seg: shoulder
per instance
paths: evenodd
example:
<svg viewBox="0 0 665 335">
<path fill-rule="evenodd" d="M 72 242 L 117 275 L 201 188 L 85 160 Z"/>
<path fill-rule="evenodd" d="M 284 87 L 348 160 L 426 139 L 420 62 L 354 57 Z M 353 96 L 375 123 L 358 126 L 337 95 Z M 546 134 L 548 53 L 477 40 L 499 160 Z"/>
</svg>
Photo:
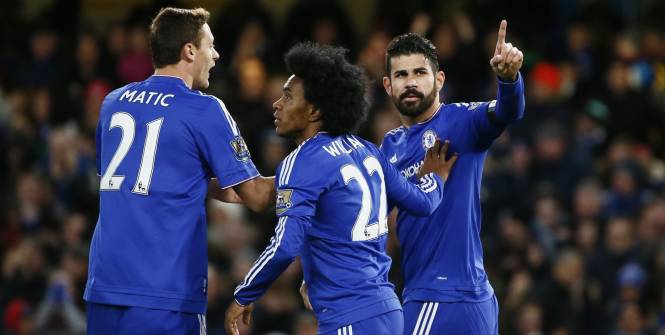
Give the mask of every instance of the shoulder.
<svg viewBox="0 0 665 335">
<path fill-rule="evenodd" d="M 490 101 L 472 102 L 458 102 L 454 103 L 446 104 L 443 109 L 443 114 L 448 115 L 455 116 L 459 116 L 470 115 L 476 112 L 481 111 L 486 111 L 490 105 L 495 107 L 496 101 L 494 100 Z"/>
<path fill-rule="evenodd" d="M 385 134 L 382 142 L 379 149 L 383 150 L 384 147 L 389 147 L 395 143 L 396 143 L 402 140 L 406 133 L 406 129 L 403 125 L 393 129 L 389 131 Z"/>
<path fill-rule="evenodd" d="M 213 95 L 209 95 L 199 91 L 195 90 L 191 90 L 187 92 L 186 97 L 188 101 L 199 107 L 197 110 L 203 113 L 216 114 L 222 113 L 225 116 L 231 117 L 226 106 L 222 100 L 217 97 Z"/>
<path fill-rule="evenodd" d="M 110 102 L 117 101 L 122 95 L 124 93 L 131 89 L 137 85 L 141 83 L 137 82 L 134 82 L 136 83 L 131 83 L 116 89 L 107 94 L 104 100 L 104 103 L 108 103 Z"/>
<path fill-rule="evenodd" d="M 387 132 L 384 136 L 384 141 L 388 138 L 397 137 L 403 134 L 404 134 L 406 128 L 404 126 L 400 126 L 398 127 L 393 129 Z"/>
<path fill-rule="evenodd" d="M 286 157 L 278 167 L 276 175 L 278 186 L 281 186 L 300 181 L 304 179 L 311 181 L 317 179 L 326 174 L 326 170 L 330 169 L 329 159 L 324 155 L 322 146 L 329 142 L 326 138 L 317 136 L 307 140 L 301 144 L 288 155 Z"/>
<path fill-rule="evenodd" d="M 350 138 L 362 144 L 370 153 L 375 154 L 379 152 L 380 151 L 378 146 L 374 143 L 361 137 L 354 135 L 349 135 Z"/>
<path fill-rule="evenodd" d="M 223 124 L 227 124 L 237 134 L 237 126 L 235 121 L 229 112 L 226 106 L 222 100 L 215 96 L 206 94 L 199 91 L 192 90 L 188 97 L 191 102 L 188 107 L 193 110 L 188 114 L 197 118 L 197 122 L 209 123 L 211 125 L 218 125 L 220 120 Z"/>
</svg>

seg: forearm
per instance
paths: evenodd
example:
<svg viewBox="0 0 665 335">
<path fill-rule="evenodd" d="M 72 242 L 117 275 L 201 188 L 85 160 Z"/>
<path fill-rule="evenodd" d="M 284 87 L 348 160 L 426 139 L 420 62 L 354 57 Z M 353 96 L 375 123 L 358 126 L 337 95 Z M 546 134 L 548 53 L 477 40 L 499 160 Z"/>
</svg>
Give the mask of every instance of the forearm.
<svg viewBox="0 0 665 335">
<path fill-rule="evenodd" d="M 391 203 L 408 212 L 412 215 L 419 216 L 427 216 L 431 214 L 438 208 L 443 196 L 444 182 L 439 176 L 433 173 L 429 173 L 420 179 L 420 184 L 416 185 L 410 183 L 404 179 L 400 190 L 396 190 L 392 192 Z"/>
<path fill-rule="evenodd" d="M 261 297 L 272 283 L 291 264 L 301 248 L 303 242 L 306 223 L 293 218 L 281 217 L 270 244 L 259 257 L 254 264 L 242 283 L 235 288 L 234 297 L 237 303 L 244 306 L 248 305 Z"/>
<path fill-rule="evenodd" d="M 247 207 L 254 211 L 259 212 L 265 211 L 269 207 L 274 206 L 276 197 L 275 192 L 275 180 L 274 176 L 268 177 L 259 176 L 259 177 L 253 179 L 234 187 L 234 189 Z"/>
<path fill-rule="evenodd" d="M 522 77 L 519 72 L 515 81 L 511 82 L 498 79 L 498 90 L 494 114 L 495 113 L 497 120 L 506 125 L 512 123 L 520 119 L 524 116 L 525 103 L 524 90 L 524 85 Z"/>
</svg>

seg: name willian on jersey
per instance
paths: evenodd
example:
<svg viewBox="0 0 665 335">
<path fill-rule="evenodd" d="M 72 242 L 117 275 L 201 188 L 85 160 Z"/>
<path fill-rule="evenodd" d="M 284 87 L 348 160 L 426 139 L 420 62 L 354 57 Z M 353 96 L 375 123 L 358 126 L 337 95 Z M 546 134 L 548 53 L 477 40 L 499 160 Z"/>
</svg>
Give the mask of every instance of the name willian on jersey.
<svg viewBox="0 0 665 335">
<path fill-rule="evenodd" d="M 343 154 L 348 154 L 359 148 L 364 148 L 365 145 L 351 136 L 347 136 L 343 139 L 347 140 L 343 142 L 340 138 L 336 140 L 327 145 L 323 145 L 322 148 L 333 157 L 339 156 Z"/>
</svg>

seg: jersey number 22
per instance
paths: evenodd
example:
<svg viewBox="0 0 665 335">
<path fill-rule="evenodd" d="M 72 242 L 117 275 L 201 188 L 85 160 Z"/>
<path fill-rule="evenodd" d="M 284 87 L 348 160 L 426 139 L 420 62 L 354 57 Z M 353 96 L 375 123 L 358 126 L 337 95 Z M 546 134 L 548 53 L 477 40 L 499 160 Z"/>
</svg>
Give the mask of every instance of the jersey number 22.
<svg viewBox="0 0 665 335">
<path fill-rule="evenodd" d="M 370 156 L 363 161 L 363 165 L 370 176 L 377 174 L 380 180 L 380 203 L 378 215 L 378 222 L 369 223 L 372 209 L 372 195 L 368 183 L 356 165 L 346 165 L 342 167 L 340 171 L 343 177 L 345 184 L 348 185 L 352 180 L 356 180 L 360 187 L 362 195 L 361 207 L 352 230 L 352 241 L 366 241 L 374 239 L 387 233 L 388 232 L 387 223 L 387 207 L 386 192 L 383 171 L 379 162 L 375 157 Z"/>
</svg>

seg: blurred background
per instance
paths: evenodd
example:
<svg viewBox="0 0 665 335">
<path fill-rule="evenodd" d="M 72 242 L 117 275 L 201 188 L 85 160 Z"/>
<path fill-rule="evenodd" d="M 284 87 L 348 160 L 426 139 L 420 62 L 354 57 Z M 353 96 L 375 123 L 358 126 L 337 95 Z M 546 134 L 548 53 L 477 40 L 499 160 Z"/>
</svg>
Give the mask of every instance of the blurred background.
<svg viewBox="0 0 665 335">
<path fill-rule="evenodd" d="M 222 59 L 212 72 L 209 92 L 221 98 L 237 121 L 261 173 L 269 176 L 294 145 L 274 135 L 271 106 L 287 77 L 281 56 L 295 41 L 306 40 L 346 46 L 351 59 L 365 69 L 370 81 L 371 115 L 360 134 L 378 144 L 385 132 L 399 125 L 397 114 L 381 86 L 386 45 L 393 36 L 410 31 L 429 37 L 437 47 L 440 65 L 447 77 L 441 95 L 444 102 L 487 101 L 496 96 L 496 80 L 488 64 L 501 18 L 508 19 L 508 41 L 523 50 L 527 101 L 526 118 L 496 141 L 486 162 L 482 192 L 485 265 L 500 302 L 501 334 L 665 334 L 665 13 L 665 2 L 656 0 L 472 0 L 428 1 L 412 0 L 276 1 L 228 0 L 224 1 L 2 0 L 0 8 L 0 334 L 84 334 L 85 312 L 82 294 L 86 278 L 89 241 L 98 215 L 98 180 L 94 165 L 94 133 L 101 101 L 110 90 L 133 81 L 143 80 L 153 72 L 147 41 L 149 21 L 161 6 L 205 7 L 213 13 L 210 24 Z M 241 207 L 210 201 L 208 208 L 209 236 L 209 291 L 208 334 L 223 334 L 223 316 L 234 290 L 272 234 L 275 223 L 273 213 L 253 214 Z M 247 334 L 316 334 L 316 320 L 303 306 L 298 291 L 302 273 L 296 261 L 257 304 L 254 321 Z M 390 279 L 401 289 L 398 244 L 393 235 L 389 248 L 394 260 Z"/>
</svg>

